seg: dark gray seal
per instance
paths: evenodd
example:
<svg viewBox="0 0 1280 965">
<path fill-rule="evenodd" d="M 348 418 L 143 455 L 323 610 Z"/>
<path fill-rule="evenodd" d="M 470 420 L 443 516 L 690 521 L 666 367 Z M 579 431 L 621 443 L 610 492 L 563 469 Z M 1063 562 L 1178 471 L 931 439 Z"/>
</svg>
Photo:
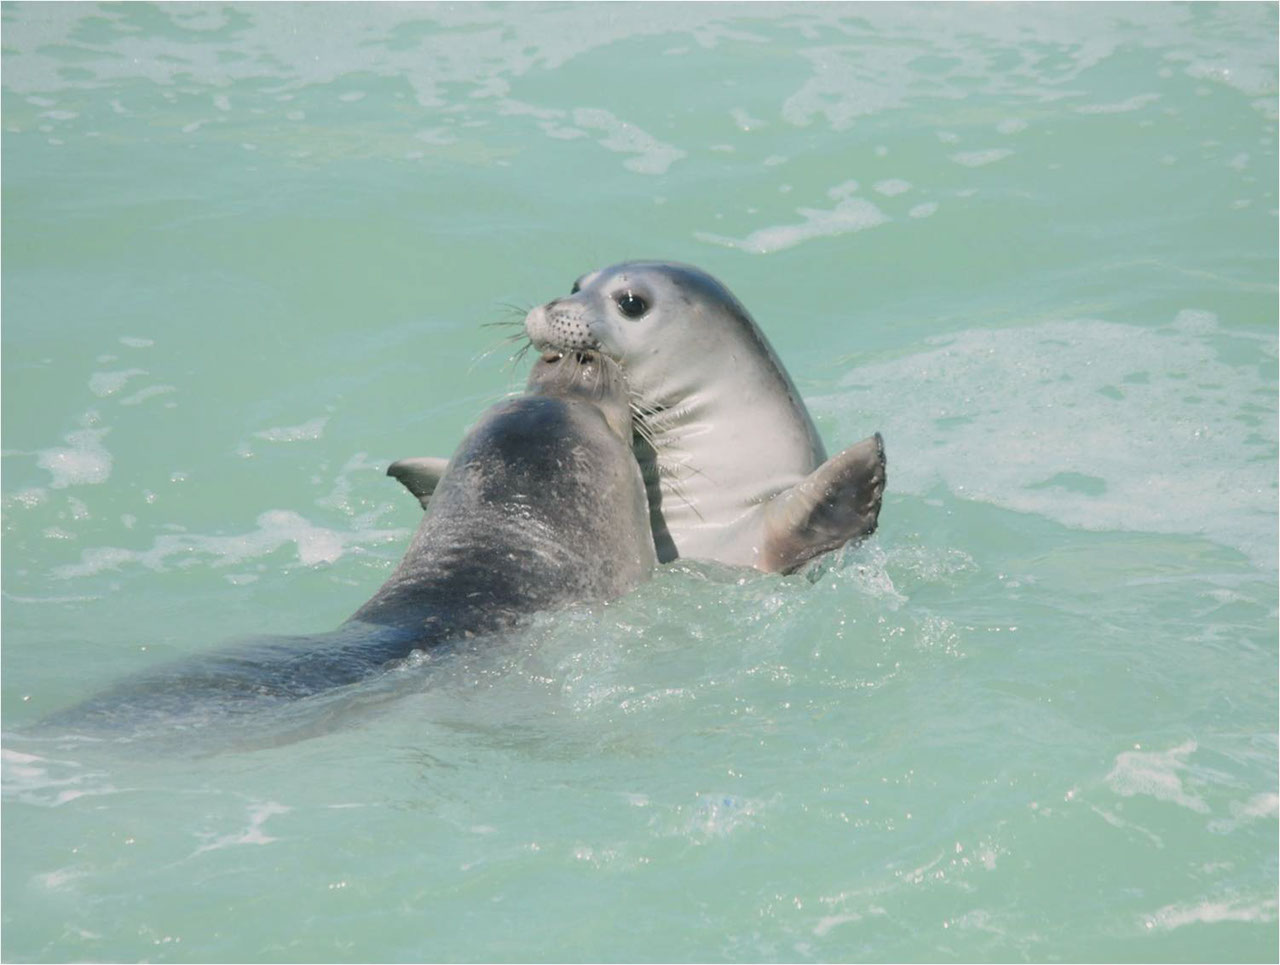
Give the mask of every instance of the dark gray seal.
<svg viewBox="0 0 1280 965">
<path fill-rule="evenodd" d="M 499 403 L 485 413 L 454 453 L 404 557 L 386 583 L 335 632 L 310 636 L 258 638 L 213 654 L 191 658 L 131 680 L 49 720 L 54 725 L 161 722 L 196 711 L 206 720 L 236 715 L 273 702 L 303 698 L 359 681 L 418 650 L 439 649 L 457 641 L 505 631 L 535 611 L 619 597 L 646 579 L 655 565 L 643 479 L 630 449 L 631 421 L 626 383 L 617 364 L 595 352 L 547 353 L 534 365 L 525 394 Z"/>
</svg>

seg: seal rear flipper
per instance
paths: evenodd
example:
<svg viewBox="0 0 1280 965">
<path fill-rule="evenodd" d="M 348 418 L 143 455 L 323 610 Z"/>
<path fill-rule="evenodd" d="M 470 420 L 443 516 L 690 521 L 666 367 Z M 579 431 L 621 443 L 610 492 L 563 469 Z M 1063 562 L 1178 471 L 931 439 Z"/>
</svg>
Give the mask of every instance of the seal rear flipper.
<svg viewBox="0 0 1280 965">
<path fill-rule="evenodd" d="M 433 457 L 417 457 L 398 460 L 389 466 L 387 474 L 399 480 L 419 501 L 424 510 L 448 465 L 448 459 Z"/>
<path fill-rule="evenodd" d="M 875 531 L 886 479 L 886 461 L 882 436 L 877 433 L 833 457 L 792 488 L 777 495 L 765 508 L 764 538 L 756 567 L 767 572 L 791 572 L 810 559 L 840 546 L 851 540 L 868 536 Z"/>
</svg>

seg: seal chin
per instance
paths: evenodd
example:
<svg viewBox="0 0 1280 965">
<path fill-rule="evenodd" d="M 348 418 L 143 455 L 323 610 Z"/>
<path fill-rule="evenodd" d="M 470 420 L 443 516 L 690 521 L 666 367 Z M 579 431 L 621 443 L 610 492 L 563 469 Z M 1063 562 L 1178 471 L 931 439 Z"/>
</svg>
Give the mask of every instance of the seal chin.
<svg viewBox="0 0 1280 965">
<path fill-rule="evenodd" d="M 527 393 L 580 399 L 597 407 L 618 437 L 629 441 L 631 437 L 630 393 L 621 367 L 606 355 L 592 349 L 579 348 L 573 349 L 546 348 L 542 351 L 530 374 Z"/>
</svg>

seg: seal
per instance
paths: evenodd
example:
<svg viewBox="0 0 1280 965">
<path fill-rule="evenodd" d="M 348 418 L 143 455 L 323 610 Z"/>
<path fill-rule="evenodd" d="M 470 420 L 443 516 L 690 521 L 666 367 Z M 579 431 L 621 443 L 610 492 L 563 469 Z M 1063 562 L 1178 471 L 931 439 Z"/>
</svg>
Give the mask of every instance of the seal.
<svg viewBox="0 0 1280 965">
<path fill-rule="evenodd" d="M 631 454 L 631 416 L 627 386 L 619 365 L 595 351 L 547 351 L 534 367 L 525 394 L 492 408 L 456 450 L 432 495 L 424 519 L 397 570 L 351 620 L 386 625 L 406 625 L 426 631 L 437 624 L 474 633 L 502 628 L 528 612 L 620 596 L 640 583 L 657 563 L 648 528 L 647 499 L 640 471 Z M 387 473 L 404 477 L 407 465 L 396 462 Z"/>
<path fill-rule="evenodd" d="M 630 384 L 634 416 L 633 450 L 644 474 L 656 553 L 663 563 L 681 556 L 712 560 L 774 572 L 790 572 L 822 553 L 871 534 L 876 528 L 886 477 L 884 445 L 879 432 L 829 459 L 806 407 L 766 337 L 737 298 L 721 283 L 698 267 L 658 261 L 631 261 L 589 273 L 576 280 L 569 295 L 530 310 L 523 326 L 528 337 L 538 350 L 597 351 L 620 363 Z M 414 470 L 401 478 L 426 504 L 442 466 L 440 459 L 405 460 Z"/>
<path fill-rule="evenodd" d="M 656 564 L 644 483 L 632 451 L 628 386 L 618 365 L 600 354 L 585 350 L 566 353 L 548 351 L 534 366 L 525 392 L 487 410 L 450 458 L 405 555 L 387 581 L 337 631 L 309 636 L 258 638 L 219 653 L 191 658 L 127 682 L 56 717 L 54 723 L 165 721 L 198 705 L 203 716 L 232 716 L 273 701 L 302 698 L 361 680 L 410 653 L 509 629 L 532 612 L 618 597 L 644 581 Z"/>
</svg>

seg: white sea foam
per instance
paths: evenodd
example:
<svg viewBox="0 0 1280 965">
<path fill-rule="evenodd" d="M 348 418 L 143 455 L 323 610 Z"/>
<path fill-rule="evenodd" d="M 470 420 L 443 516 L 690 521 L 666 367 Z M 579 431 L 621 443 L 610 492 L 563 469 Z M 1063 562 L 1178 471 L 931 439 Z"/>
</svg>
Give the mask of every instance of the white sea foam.
<svg viewBox="0 0 1280 965">
<path fill-rule="evenodd" d="M 850 197 L 858 191 L 859 187 L 859 182 L 851 179 L 840 183 L 827 190 L 827 196 L 833 200 L 838 201 L 842 201 Z"/>
<path fill-rule="evenodd" d="M 321 438 L 324 429 L 328 421 L 328 417 L 318 417 L 302 424 L 294 426 L 273 427 L 254 433 L 255 437 L 272 442 L 290 442 L 315 440 Z"/>
<path fill-rule="evenodd" d="M 624 38 L 686 33 L 701 47 L 714 47 L 723 41 L 763 43 L 733 22 L 738 13 L 715 4 L 674 5 L 657 18 L 643 8 L 549 7 L 532 16 L 510 18 L 498 11 L 472 5 L 434 10 L 431 17 L 441 29 L 402 43 L 396 29 L 420 24 L 423 14 L 411 6 L 372 3 L 347 17 L 344 31 L 333 31 L 328 18 L 303 17 L 287 5 L 261 5 L 246 14 L 184 5 L 158 9 L 171 23 L 170 31 L 131 31 L 121 12 L 58 5 L 17 20 L 24 43 L 15 46 L 11 84 L 34 105 L 54 109 L 58 102 L 34 93 L 121 79 L 144 79 L 166 86 L 180 81 L 223 85 L 265 79 L 323 85 L 360 70 L 405 77 L 422 104 L 439 103 L 442 85 L 553 70 L 590 50 L 606 48 Z M 807 49 L 813 75 L 783 109 L 789 120 L 803 123 L 820 114 L 847 125 L 855 117 L 899 104 L 911 96 L 920 35 L 956 39 L 935 52 L 955 60 L 954 68 L 931 77 L 930 96 L 957 97 L 979 76 L 994 90 L 1034 84 L 1043 47 L 1059 49 L 1067 62 L 1054 68 L 1060 85 L 1109 56 L 1129 40 L 1123 31 L 1099 31 L 1067 9 L 1049 9 L 1014 24 L 998 10 L 899 7 L 884 5 L 861 13 L 873 26 L 876 44 L 848 31 L 844 10 L 801 6 L 791 17 L 808 36 L 842 39 Z M 1188 74 L 1226 83 L 1259 97 L 1275 90 L 1268 63 L 1226 59 L 1189 12 L 1138 9 L 1126 14 L 1126 21 L 1152 43 L 1175 45 Z M 59 48 L 75 44 L 86 67 L 70 80 L 60 74 Z M 1266 11 L 1234 13 L 1230 19 L 1266 26 Z M 94 40 L 77 34 L 83 22 L 92 17 L 101 22 Z M 213 104 L 218 111 L 234 110 L 236 104 L 220 91 Z M 1015 64 L 994 70 L 993 63 L 1016 53 Z M 246 55 L 232 59 L 218 56 L 229 45 Z M 108 43 L 115 56 L 91 57 Z M 467 31 L 467 43 L 458 43 L 459 29 Z"/>
<path fill-rule="evenodd" d="M 359 507 L 353 497 L 354 490 L 352 476 L 357 473 L 365 473 L 384 478 L 386 474 L 386 462 L 380 459 L 370 459 L 367 453 L 359 452 L 348 459 L 336 476 L 333 488 L 327 495 L 316 500 L 316 504 L 322 507 L 340 510 L 350 516 L 356 517 Z M 380 510 L 376 510 L 371 514 L 359 516 L 358 521 L 365 524 L 372 524 L 374 518 L 380 514 Z"/>
<path fill-rule="evenodd" d="M 95 796 L 115 793 L 119 790 L 107 780 L 104 774 L 89 770 L 74 762 L 47 758 L 6 748 L 0 749 L 0 782 L 5 798 L 43 807 L 57 807 L 86 796 Z"/>
<path fill-rule="evenodd" d="M 1087 529 L 1140 531 L 1202 535 L 1276 566 L 1275 396 L 1261 360 L 1276 358 L 1275 337 L 1230 335 L 1210 312 L 1185 310 L 1168 326 L 1156 329 L 1091 320 L 1044 322 L 1019 328 L 969 331 L 930 340 L 934 347 L 907 357 L 858 367 L 847 376 L 840 394 L 811 399 L 814 411 L 836 417 L 843 424 L 837 438 L 856 439 L 877 428 L 885 435 L 895 491 L 925 494 L 941 482 L 957 495 Z M 1234 339 L 1259 361 L 1236 364 L 1222 359 L 1213 344 L 1216 339 Z"/>
<path fill-rule="evenodd" d="M 1239 828 L 1260 820 L 1274 820 L 1280 817 L 1280 796 L 1273 792 L 1256 793 L 1244 802 L 1231 801 L 1229 805 L 1231 817 L 1212 821 L 1209 826 L 1211 830 L 1220 833 L 1229 833 Z"/>
<path fill-rule="evenodd" d="M 678 833 L 696 841 L 704 841 L 728 836 L 739 829 L 754 824 L 766 807 L 765 802 L 719 792 L 698 794 L 695 804 L 689 808 L 678 808 L 676 812 L 685 815 L 678 825 Z"/>
<path fill-rule="evenodd" d="M 801 127 L 823 118 L 835 130 L 847 129 L 864 117 L 908 108 L 918 95 L 921 76 L 915 65 L 921 31 L 933 38 L 930 51 L 953 62 L 944 72 L 927 75 L 929 97 L 959 100 L 969 95 L 974 78 L 980 78 L 986 94 L 1036 95 L 1047 101 L 1074 95 L 1066 85 L 1131 42 L 1125 30 L 1088 29 L 1068 8 L 1041 8 L 1035 20 L 1010 21 L 999 9 L 941 4 L 926 8 L 882 4 L 861 13 L 873 26 L 874 44 L 844 29 L 823 29 L 821 13 L 812 19 L 813 35 L 839 39 L 798 51 L 809 62 L 810 76 L 783 104 L 783 117 Z M 1150 5 L 1125 23 L 1129 30 L 1140 33 L 1144 43 L 1172 48 L 1166 59 L 1187 64 L 1184 73 L 1230 86 L 1259 99 L 1258 110 L 1274 111 L 1275 57 L 1261 44 L 1249 56 L 1239 44 L 1226 53 L 1215 30 L 1198 27 L 1193 19 Z M 1275 29 L 1262 10 L 1231 10 L 1213 27 L 1272 33 Z M 1139 94 L 1123 102 L 1100 106 L 1101 111 L 1133 110 L 1157 95 Z M 1046 82 L 1040 51 L 1048 47 L 1060 52 L 1062 58 Z M 953 42 L 938 44 L 943 37 L 954 38 Z"/>
<path fill-rule="evenodd" d="M 153 385 L 142 389 L 130 396 L 119 401 L 121 406 L 133 406 L 155 397 L 171 393 L 176 391 L 176 387 L 171 385 Z"/>
<path fill-rule="evenodd" d="M 1160 94 L 1148 93 L 1133 96 L 1121 102 L 1106 104 L 1083 105 L 1075 108 L 1076 113 L 1087 114 L 1108 114 L 1132 112 L 1160 99 Z"/>
<path fill-rule="evenodd" d="M 103 397 L 112 395 L 119 391 L 131 378 L 147 374 L 145 370 L 134 368 L 126 370 L 94 373 L 89 379 L 89 388 L 96 396 Z"/>
<path fill-rule="evenodd" d="M 951 160 L 966 167 L 979 167 L 991 164 L 1010 156 L 1014 153 L 1011 149 L 1003 148 L 995 148 L 985 150 L 961 152 L 951 155 Z"/>
<path fill-rule="evenodd" d="M 378 544 L 407 536 L 406 530 L 363 530 L 342 532 L 315 525 L 294 511 L 272 510 L 263 513 L 257 518 L 258 528 L 248 533 L 230 536 L 214 536 L 182 533 L 159 535 L 150 549 L 134 550 L 117 547 L 98 547 L 82 551 L 80 562 L 59 567 L 54 570 L 55 577 L 67 579 L 89 576 L 130 565 L 140 565 L 156 571 L 164 571 L 180 565 L 188 565 L 204 556 L 212 566 L 228 566 L 268 555 L 289 544 L 295 544 L 299 563 L 309 565 L 334 562 L 355 546 Z"/>
<path fill-rule="evenodd" d="M 72 868 L 64 868 L 38 874 L 33 877 L 34 882 L 47 890 L 59 890 L 74 881 L 85 876 L 86 872 Z"/>
<path fill-rule="evenodd" d="M 52 474 L 51 488 L 62 488 L 75 485 L 101 484 L 109 478 L 112 467 L 112 456 L 101 442 L 110 430 L 100 426 L 99 414 L 91 411 L 81 418 L 82 428 L 68 433 L 64 438 L 66 445 L 37 452 L 37 465 Z"/>
<path fill-rule="evenodd" d="M 1114 792 L 1125 797 L 1143 795 L 1170 802 L 1200 813 L 1208 813 L 1209 807 L 1203 799 L 1185 790 L 1179 773 L 1186 769 L 1186 760 L 1197 748 L 1196 741 L 1189 741 L 1161 753 L 1136 750 L 1122 753 L 1117 756 L 1112 770 L 1106 777 L 1107 782 Z"/>
<path fill-rule="evenodd" d="M 1172 930 L 1189 924 L 1231 922 L 1272 922 L 1276 920 L 1277 902 L 1273 897 L 1257 901 L 1217 901 L 1209 900 L 1198 902 L 1168 905 L 1161 908 L 1145 920 L 1146 929 Z"/>
<path fill-rule="evenodd" d="M 31 509 L 44 504 L 48 501 L 49 495 L 48 490 L 37 487 L 32 487 L 11 493 L 6 493 L 3 498 L 3 504 L 6 510 L 14 506 Z"/>
<path fill-rule="evenodd" d="M 744 132 L 748 132 L 766 126 L 766 122 L 754 117 L 744 108 L 737 107 L 731 110 L 731 115 L 737 127 Z"/>
<path fill-rule="evenodd" d="M 759 254 L 766 254 L 789 248 L 811 239 L 845 234 L 860 231 L 886 223 L 890 220 L 873 202 L 857 197 L 846 197 L 830 209 L 801 208 L 796 211 L 805 219 L 803 223 L 772 226 L 759 229 L 742 238 L 737 238 L 705 232 L 696 232 L 695 237 L 699 240 Z"/>
<path fill-rule="evenodd" d="M 908 182 L 901 179 L 894 178 L 878 181 L 873 185 L 873 189 L 877 192 L 885 196 L 889 197 L 904 193 L 911 190 L 912 185 Z"/>
<path fill-rule="evenodd" d="M 619 119 L 607 110 L 580 108 L 573 111 L 573 121 L 579 127 L 602 132 L 604 136 L 598 142 L 608 150 L 635 156 L 623 162 L 625 167 L 638 173 L 657 175 L 666 173 L 671 164 L 686 156 L 686 152 L 673 146 L 659 141 L 635 125 Z"/>
<path fill-rule="evenodd" d="M 289 813 L 292 808 L 272 801 L 252 804 L 248 810 L 248 825 L 243 829 L 225 834 L 204 835 L 208 840 L 193 853 L 193 857 L 206 852 L 244 845 L 266 845 L 278 840 L 263 829 L 266 821 L 275 816 Z"/>
</svg>

